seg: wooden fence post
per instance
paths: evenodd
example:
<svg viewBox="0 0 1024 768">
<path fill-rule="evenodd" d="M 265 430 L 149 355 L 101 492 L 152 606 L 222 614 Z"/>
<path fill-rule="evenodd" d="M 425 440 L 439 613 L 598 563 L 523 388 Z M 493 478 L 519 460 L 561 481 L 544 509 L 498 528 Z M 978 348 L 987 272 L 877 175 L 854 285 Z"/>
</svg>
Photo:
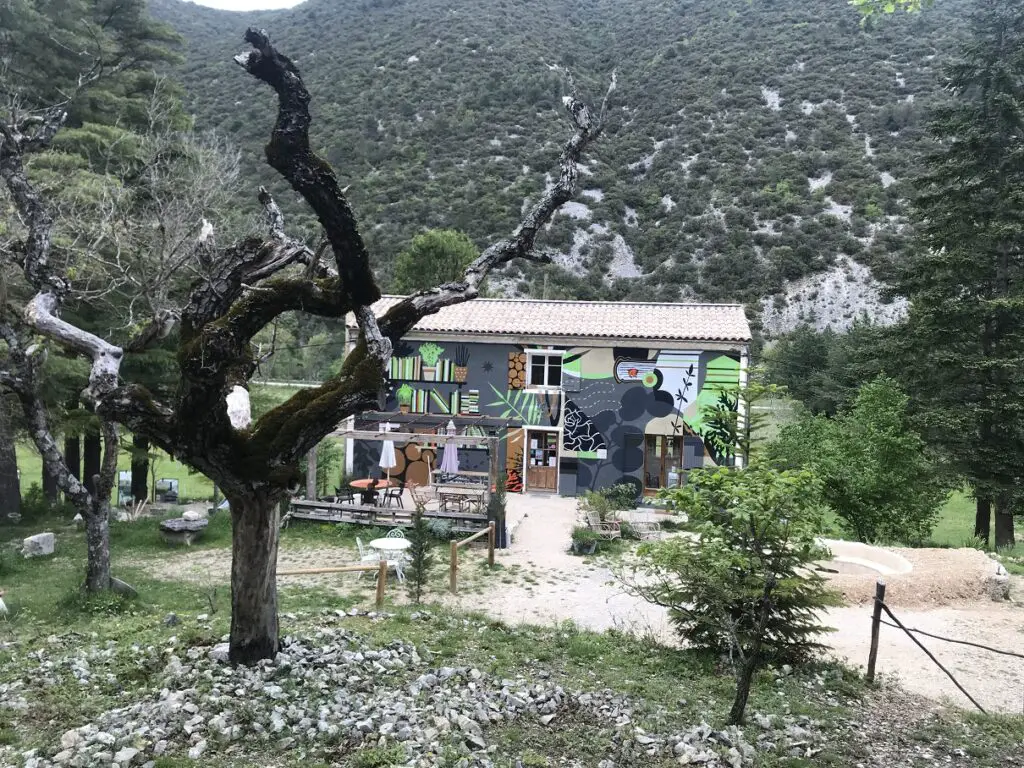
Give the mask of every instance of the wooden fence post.
<svg viewBox="0 0 1024 768">
<path fill-rule="evenodd" d="M 488 544 L 488 563 L 489 567 L 494 568 L 495 563 L 496 526 L 494 521 L 489 521 Z"/>
<path fill-rule="evenodd" d="M 388 566 L 386 560 L 380 559 L 379 564 L 377 577 L 376 594 L 375 604 L 378 609 L 383 606 L 385 587 L 387 580 L 387 570 Z"/>
<path fill-rule="evenodd" d="M 874 682 L 879 640 L 882 608 L 886 589 L 886 585 L 884 579 L 879 579 L 876 584 L 876 591 L 872 616 L 871 635 L 870 646 L 866 678 L 868 683 Z"/>
<path fill-rule="evenodd" d="M 458 556 L 458 543 L 453 541 L 450 546 L 449 586 L 450 592 L 457 595 L 457 578 Z"/>
</svg>

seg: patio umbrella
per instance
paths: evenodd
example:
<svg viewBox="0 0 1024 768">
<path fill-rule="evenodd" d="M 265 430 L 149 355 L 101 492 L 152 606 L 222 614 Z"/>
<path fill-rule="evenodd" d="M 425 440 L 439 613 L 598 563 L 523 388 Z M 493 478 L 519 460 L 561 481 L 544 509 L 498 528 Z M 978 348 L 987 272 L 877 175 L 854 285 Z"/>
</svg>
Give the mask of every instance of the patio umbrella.
<svg viewBox="0 0 1024 768">
<path fill-rule="evenodd" d="M 390 480 L 390 470 L 397 465 L 394 442 L 387 439 L 382 441 L 382 450 L 379 462 L 379 466 L 386 471 L 387 480 Z"/>
<path fill-rule="evenodd" d="M 442 460 L 439 468 L 442 473 L 453 475 L 458 474 L 459 469 L 458 448 L 446 440 L 442 455 Z M 454 422 L 450 421 L 446 431 L 450 435 L 455 435 L 455 427 Z"/>
</svg>

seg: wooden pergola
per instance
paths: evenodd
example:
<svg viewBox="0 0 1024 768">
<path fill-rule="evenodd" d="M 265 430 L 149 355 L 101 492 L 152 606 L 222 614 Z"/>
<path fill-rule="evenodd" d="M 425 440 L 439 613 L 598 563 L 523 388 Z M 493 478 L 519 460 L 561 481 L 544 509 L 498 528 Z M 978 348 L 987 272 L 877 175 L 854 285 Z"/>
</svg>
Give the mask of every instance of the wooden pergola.
<svg viewBox="0 0 1024 768">
<path fill-rule="evenodd" d="M 496 435 L 472 435 L 458 434 L 386 431 L 339 428 L 327 436 L 333 438 L 372 441 L 390 440 L 397 444 L 419 443 L 443 446 L 452 443 L 459 447 L 477 447 L 482 443 L 486 444 L 488 456 L 488 490 L 496 488 L 500 458 L 500 437 Z M 471 427 L 503 429 L 510 423 L 505 420 L 487 416 L 465 416 L 434 414 L 405 414 L 397 412 L 373 412 L 360 415 L 361 420 L 383 423 L 401 422 L 403 426 L 421 426 L 443 427 L 449 422 L 455 423 L 456 429 Z M 309 498 L 316 498 L 316 447 L 307 456 L 306 492 Z"/>
</svg>

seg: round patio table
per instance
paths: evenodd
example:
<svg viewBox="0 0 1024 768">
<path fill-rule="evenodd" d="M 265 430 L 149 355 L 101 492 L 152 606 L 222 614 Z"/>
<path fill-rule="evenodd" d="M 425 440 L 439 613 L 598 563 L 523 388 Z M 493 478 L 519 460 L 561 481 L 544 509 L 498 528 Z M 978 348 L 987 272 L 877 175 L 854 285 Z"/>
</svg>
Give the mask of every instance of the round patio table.
<svg viewBox="0 0 1024 768">
<path fill-rule="evenodd" d="M 402 538 L 379 538 L 369 542 L 369 546 L 374 549 L 379 551 L 396 552 L 403 551 L 409 548 L 412 544 L 409 540 Z"/>
<path fill-rule="evenodd" d="M 396 481 L 386 478 L 364 478 L 351 481 L 350 486 L 360 491 L 363 503 L 367 505 L 371 505 L 375 504 L 378 489 L 383 489 L 391 486 L 398 485 Z"/>
</svg>

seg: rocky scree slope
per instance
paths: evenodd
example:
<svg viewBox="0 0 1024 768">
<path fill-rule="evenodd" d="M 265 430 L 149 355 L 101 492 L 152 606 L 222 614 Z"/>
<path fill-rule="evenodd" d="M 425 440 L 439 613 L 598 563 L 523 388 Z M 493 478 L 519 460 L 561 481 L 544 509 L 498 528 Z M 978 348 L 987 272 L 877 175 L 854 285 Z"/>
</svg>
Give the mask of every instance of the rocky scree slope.
<svg viewBox="0 0 1024 768">
<path fill-rule="evenodd" d="M 174 0 L 150 0 L 154 14 L 173 23 L 187 39 L 186 60 L 177 70 L 200 128 L 216 130 L 243 144 L 251 187 L 264 182 L 274 187 L 294 227 L 311 226 L 310 214 L 262 162 L 262 148 L 274 116 L 274 96 L 231 63 L 247 24 L 265 27 L 301 68 L 313 95 L 313 143 L 343 175 L 385 283 L 395 254 L 425 227 L 464 229 L 480 246 L 510 230 L 524 205 L 544 188 L 568 128 L 560 113 L 566 79 L 556 66 L 571 67 L 584 91 L 598 98 L 616 69 L 618 82 L 606 135 L 582 167 L 582 193 L 555 220 L 543 239 L 563 255 L 545 272 L 548 297 L 734 300 L 785 307 L 788 298 L 799 304 L 770 326 L 777 331 L 797 318 L 840 326 L 863 312 L 884 318 L 894 313 L 876 294 L 909 235 L 904 218 L 909 186 L 925 136 L 922 121 L 929 104 L 941 97 L 941 66 L 959 42 L 968 0 L 946 0 L 924 14 L 898 17 L 861 29 L 857 11 L 833 0 L 669 0 L 536 0 L 305 2 L 291 10 L 245 14 L 216 11 Z M 508 294 L 541 293 L 540 269 L 518 266 L 495 284 Z M 808 277 L 830 292 L 839 281 L 838 310 L 806 298 Z M 870 267 L 874 278 L 851 277 L 845 260 Z"/>
</svg>

